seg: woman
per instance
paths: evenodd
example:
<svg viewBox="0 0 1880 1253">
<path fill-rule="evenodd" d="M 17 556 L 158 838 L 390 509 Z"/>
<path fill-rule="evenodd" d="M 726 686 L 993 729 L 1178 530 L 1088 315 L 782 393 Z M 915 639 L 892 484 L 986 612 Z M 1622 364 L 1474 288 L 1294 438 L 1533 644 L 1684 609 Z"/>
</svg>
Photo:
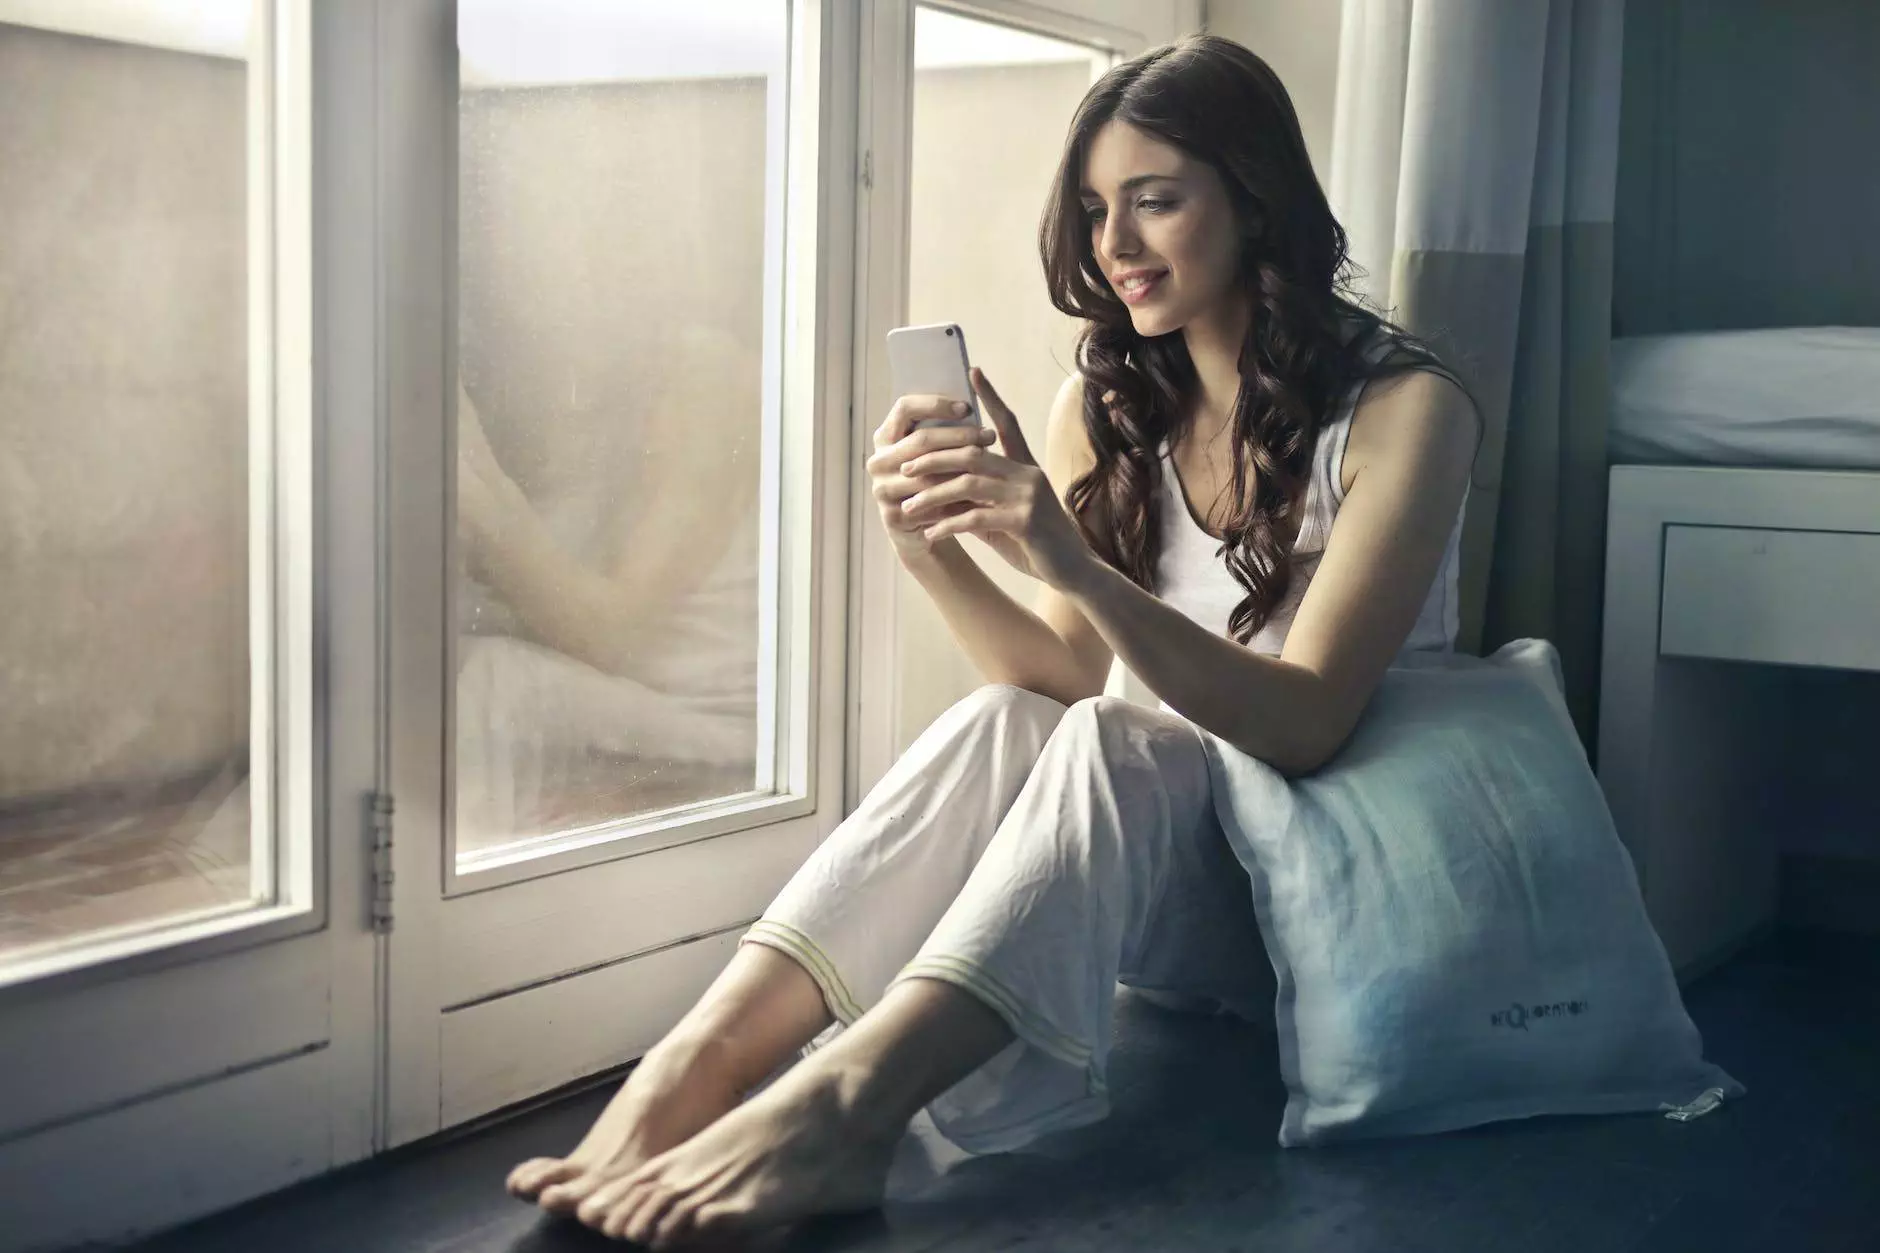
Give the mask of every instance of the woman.
<svg viewBox="0 0 1880 1253">
<path fill-rule="evenodd" d="M 1042 469 L 986 378 L 973 381 L 997 432 L 913 425 L 950 409 L 939 397 L 902 397 L 877 432 L 868 470 L 895 550 L 991 683 L 942 716 L 792 879 L 699 1005 L 646 1057 L 572 1156 L 519 1165 L 509 1188 L 603 1231 L 664 1247 L 692 1236 L 877 1203 L 894 1143 L 921 1108 L 961 1148 L 994 1152 L 1102 1116 L 1111 998 L 1118 980 L 1250 1016 L 1259 1013 L 1266 965 L 1245 880 L 1214 818 L 1199 727 L 1287 773 L 1310 772 L 1338 751 L 1398 651 L 1452 644 L 1456 537 L 1477 434 L 1471 403 L 1430 354 L 1344 297 L 1345 241 L 1313 176 L 1290 100 L 1265 63 L 1232 42 L 1201 35 L 1116 66 L 1093 87 L 1076 116 L 1040 241 L 1054 304 L 1086 320 L 1076 375 L 1055 401 Z M 1008 599 L 959 546 L 970 533 L 1043 585 L 1035 614 Z M 1100 697 L 1114 655 L 1164 700 L 1160 711 Z M 821 1045 L 747 1101 L 744 1096 L 810 1042 Z"/>
</svg>

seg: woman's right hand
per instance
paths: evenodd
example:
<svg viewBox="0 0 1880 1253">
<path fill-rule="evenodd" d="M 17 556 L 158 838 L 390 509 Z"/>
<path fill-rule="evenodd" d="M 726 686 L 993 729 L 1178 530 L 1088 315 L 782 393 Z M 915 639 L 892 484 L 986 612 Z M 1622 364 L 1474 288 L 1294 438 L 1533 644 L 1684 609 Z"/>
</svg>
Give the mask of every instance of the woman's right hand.
<svg viewBox="0 0 1880 1253">
<path fill-rule="evenodd" d="M 906 477 L 902 472 L 903 464 L 925 453 L 973 445 L 988 446 L 996 441 L 996 433 L 986 425 L 959 421 L 971 411 L 963 404 L 939 396 L 913 395 L 900 397 L 873 435 L 876 452 L 868 459 L 867 468 L 884 528 L 902 562 L 927 557 L 936 543 L 945 543 L 949 540 L 929 541 L 922 532 L 940 519 L 930 514 L 916 521 L 905 518 L 900 507 L 910 496 L 956 475 Z M 938 421 L 947 424 L 916 429 L 915 422 Z M 967 502 L 945 516 L 973 507 Z"/>
</svg>

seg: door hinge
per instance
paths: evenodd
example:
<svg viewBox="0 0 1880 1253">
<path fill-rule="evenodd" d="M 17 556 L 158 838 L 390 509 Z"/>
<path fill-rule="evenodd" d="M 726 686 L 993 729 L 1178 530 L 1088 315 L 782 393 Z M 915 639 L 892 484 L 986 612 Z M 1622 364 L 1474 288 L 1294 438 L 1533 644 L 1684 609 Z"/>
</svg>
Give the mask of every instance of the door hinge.
<svg viewBox="0 0 1880 1253">
<path fill-rule="evenodd" d="M 372 881 L 371 922 L 374 933 L 385 934 L 393 931 L 393 889 L 395 877 L 393 866 L 394 802 L 390 793 L 373 793 L 371 800 L 371 877 Z"/>
<path fill-rule="evenodd" d="M 872 149 L 863 152 L 860 182 L 864 189 L 872 190 L 873 182 Z"/>
</svg>

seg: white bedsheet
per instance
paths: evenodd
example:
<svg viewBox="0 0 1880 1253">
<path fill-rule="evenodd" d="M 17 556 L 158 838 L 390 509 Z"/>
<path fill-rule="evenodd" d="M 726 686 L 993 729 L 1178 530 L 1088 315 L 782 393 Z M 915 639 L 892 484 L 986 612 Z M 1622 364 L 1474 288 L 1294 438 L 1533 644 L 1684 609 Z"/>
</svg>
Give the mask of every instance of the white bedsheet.
<svg viewBox="0 0 1880 1253">
<path fill-rule="evenodd" d="M 1880 327 L 1821 327 L 1690 333 L 1616 339 L 1612 344 L 1613 403 L 1608 454 L 1613 463 L 1684 464 L 1880 469 Z"/>
</svg>

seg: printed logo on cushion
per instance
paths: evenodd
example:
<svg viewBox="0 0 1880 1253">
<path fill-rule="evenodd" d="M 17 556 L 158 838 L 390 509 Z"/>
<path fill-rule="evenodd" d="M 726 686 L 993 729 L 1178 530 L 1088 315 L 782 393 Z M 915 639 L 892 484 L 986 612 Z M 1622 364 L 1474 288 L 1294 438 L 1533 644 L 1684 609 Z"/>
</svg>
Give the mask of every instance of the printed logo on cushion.
<svg viewBox="0 0 1880 1253">
<path fill-rule="evenodd" d="M 1512 1004 L 1508 1009 L 1495 1012 L 1490 1015 L 1491 1027 L 1503 1027 L 1527 1031 L 1531 1022 L 1571 1015 L 1578 1016 L 1588 1011 L 1588 1003 L 1584 1000 L 1567 1001 L 1524 1006 L 1519 1003 Z"/>
</svg>

